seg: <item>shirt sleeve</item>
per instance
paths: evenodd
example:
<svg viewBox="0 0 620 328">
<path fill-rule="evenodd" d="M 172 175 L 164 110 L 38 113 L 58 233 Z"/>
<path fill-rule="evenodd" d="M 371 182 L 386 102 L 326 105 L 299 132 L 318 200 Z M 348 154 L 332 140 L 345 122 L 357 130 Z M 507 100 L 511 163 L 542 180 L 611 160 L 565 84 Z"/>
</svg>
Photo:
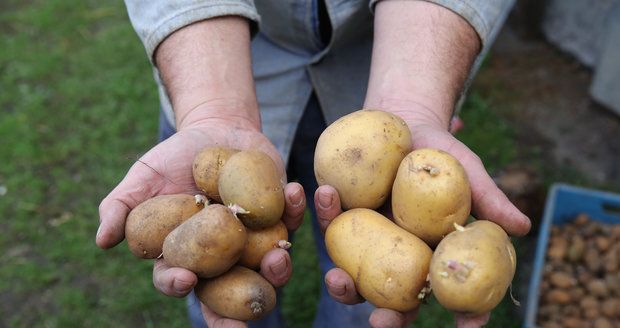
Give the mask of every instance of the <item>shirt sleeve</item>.
<svg viewBox="0 0 620 328">
<path fill-rule="evenodd" d="M 153 55 L 158 45 L 168 36 L 178 29 L 198 21 L 220 16 L 234 15 L 244 17 L 250 20 L 252 33 L 256 32 L 260 18 L 255 8 L 253 0 L 205 0 L 201 1 L 191 0 L 125 0 L 126 7 L 133 27 L 143 44 L 149 58 L 153 62 Z"/>
<path fill-rule="evenodd" d="M 488 45 L 492 44 L 498 32 L 501 28 L 510 10 L 514 4 L 515 0 L 469 0 L 465 1 L 461 0 L 422 0 L 442 6 L 454 12 L 464 18 L 474 29 L 477 33 L 482 43 L 483 49 Z M 372 12 L 375 6 L 380 0 L 370 0 L 370 8 Z"/>
</svg>

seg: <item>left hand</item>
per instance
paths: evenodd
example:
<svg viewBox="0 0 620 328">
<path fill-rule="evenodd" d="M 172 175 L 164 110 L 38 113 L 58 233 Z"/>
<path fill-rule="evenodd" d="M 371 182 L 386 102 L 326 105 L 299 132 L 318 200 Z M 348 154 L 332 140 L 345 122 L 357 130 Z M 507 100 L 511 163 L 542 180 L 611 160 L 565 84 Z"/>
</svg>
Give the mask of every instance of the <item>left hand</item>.
<svg viewBox="0 0 620 328">
<path fill-rule="evenodd" d="M 487 219 L 500 225 L 511 235 L 522 236 L 528 232 L 531 224 L 528 218 L 515 207 L 495 184 L 487 172 L 480 158 L 467 147 L 446 130 L 435 124 L 418 124 L 407 122 L 412 132 L 413 149 L 426 148 L 432 148 L 444 150 L 457 158 L 464 167 L 470 181 L 472 193 L 472 211 L 475 216 L 482 219 Z M 328 291 L 333 298 L 340 302 L 347 304 L 356 304 L 364 301 L 363 297 L 357 293 L 353 279 L 342 269 L 336 268 L 331 270 L 326 274 L 325 281 Z M 315 199 L 317 214 L 317 219 L 323 232 L 334 218 L 342 212 L 338 193 L 333 187 L 325 185 L 318 188 L 315 194 Z M 372 314 L 369 320 L 372 327 L 403 327 L 415 319 L 418 309 L 405 313 L 378 307 Z M 461 328 L 482 327 L 489 319 L 489 313 L 480 316 L 472 317 L 460 315 L 455 315 L 456 326 Z"/>
</svg>

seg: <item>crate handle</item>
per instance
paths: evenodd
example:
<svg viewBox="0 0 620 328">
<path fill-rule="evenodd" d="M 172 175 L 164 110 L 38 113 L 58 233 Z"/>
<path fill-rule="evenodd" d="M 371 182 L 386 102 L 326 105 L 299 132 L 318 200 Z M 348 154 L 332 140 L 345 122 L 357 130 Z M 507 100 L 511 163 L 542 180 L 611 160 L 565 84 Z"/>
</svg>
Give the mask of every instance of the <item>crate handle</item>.
<svg viewBox="0 0 620 328">
<path fill-rule="evenodd" d="M 616 204 L 607 203 L 603 203 L 602 206 L 603 210 L 608 214 L 611 215 L 620 216 L 620 205 Z"/>
</svg>

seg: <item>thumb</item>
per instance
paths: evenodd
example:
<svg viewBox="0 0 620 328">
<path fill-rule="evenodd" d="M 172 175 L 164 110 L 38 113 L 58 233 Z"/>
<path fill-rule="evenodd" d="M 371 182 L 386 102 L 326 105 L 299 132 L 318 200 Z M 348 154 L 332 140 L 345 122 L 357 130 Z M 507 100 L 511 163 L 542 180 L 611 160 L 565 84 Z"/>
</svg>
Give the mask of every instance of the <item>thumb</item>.
<svg viewBox="0 0 620 328">
<path fill-rule="evenodd" d="M 130 169 L 127 174 L 117 187 L 112 190 L 102 201 L 99 207 L 100 224 L 96 236 L 96 244 L 101 248 L 106 249 L 114 246 L 121 242 L 124 238 L 124 230 L 126 217 L 131 210 L 139 204 L 158 193 L 163 186 L 163 178 L 153 168 L 142 161 L 137 161 Z"/>
<path fill-rule="evenodd" d="M 525 235 L 530 230 L 531 224 L 529 218 L 513 205 L 504 193 L 499 189 L 486 170 L 480 158 L 462 143 L 458 141 L 454 140 L 451 146 L 445 150 L 449 152 L 461 162 L 468 176 L 470 182 L 472 195 L 472 211 L 478 219 L 483 219 L 492 221 L 500 225 L 508 234 L 519 236 Z"/>
<path fill-rule="evenodd" d="M 472 210 L 478 219 L 484 219 L 492 221 L 502 226 L 507 233 L 511 235 L 521 236 L 527 234 L 530 229 L 531 225 L 529 218 L 518 209 L 514 205 L 498 187 L 489 175 L 478 157 L 472 153 L 465 158 L 463 164 L 470 180 L 472 195 Z"/>
</svg>

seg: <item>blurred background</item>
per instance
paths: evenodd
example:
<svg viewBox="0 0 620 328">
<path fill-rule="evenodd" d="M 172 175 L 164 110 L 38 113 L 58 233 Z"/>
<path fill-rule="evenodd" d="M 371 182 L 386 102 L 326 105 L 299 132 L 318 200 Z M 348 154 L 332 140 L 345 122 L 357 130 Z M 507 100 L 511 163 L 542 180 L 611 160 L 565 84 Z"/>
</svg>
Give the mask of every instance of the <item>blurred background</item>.
<svg viewBox="0 0 620 328">
<path fill-rule="evenodd" d="M 143 48 L 131 27 L 122 2 L 74 0 L 23 1 L 5 0 L 0 1 L 0 252 L 0 327 L 188 327 L 184 301 L 163 296 L 151 286 L 152 261 L 139 261 L 130 254 L 125 243 L 107 252 L 94 245 L 99 201 L 119 182 L 130 166 L 156 142 L 159 104 L 151 70 Z M 465 127 L 456 135 L 481 156 L 491 174 L 514 202 L 533 219 L 534 227 L 527 237 L 514 239 L 520 257 L 513 295 L 525 302 L 540 220 L 549 186 L 556 181 L 609 191 L 620 191 L 620 1 L 522 0 L 518 2 L 470 90 L 461 114 Z M 308 221 L 293 240 L 294 275 L 281 300 L 289 327 L 310 327 L 313 318 L 320 279 Z M 521 327 L 524 307 L 516 307 L 507 297 L 490 319 L 489 327 Z M 453 326 L 452 316 L 431 299 L 421 310 L 415 326 L 426 327 Z"/>
</svg>

